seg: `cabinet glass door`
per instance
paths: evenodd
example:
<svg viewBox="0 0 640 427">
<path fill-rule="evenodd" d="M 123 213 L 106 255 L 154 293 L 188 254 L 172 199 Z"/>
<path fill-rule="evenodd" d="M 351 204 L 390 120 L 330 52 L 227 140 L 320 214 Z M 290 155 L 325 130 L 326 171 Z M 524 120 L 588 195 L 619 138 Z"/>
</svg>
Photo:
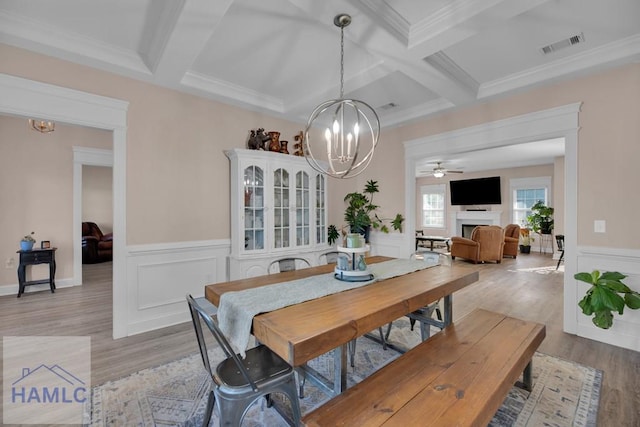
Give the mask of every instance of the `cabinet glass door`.
<svg viewBox="0 0 640 427">
<path fill-rule="evenodd" d="M 262 169 L 258 166 L 252 165 L 244 169 L 244 228 L 245 242 L 244 247 L 246 251 L 257 250 L 261 250 L 265 248 L 264 209 L 264 174 Z"/>
<path fill-rule="evenodd" d="M 309 245 L 310 243 L 310 199 L 309 176 L 306 172 L 301 171 L 296 173 L 296 246 Z"/>
<path fill-rule="evenodd" d="M 286 248 L 290 246 L 290 221 L 289 217 L 290 213 L 290 195 L 289 172 L 281 168 L 274 170 L 274 184 L 273 188 L 274 194 L 274 248 Z"/>
<path fill-rule="evenodd" d="M 316 177 L 316 222 L 316 244 L 324 243 L 327 241 L 326 218 L 326 214 L 325 197 L 326 187 L 325 176 L 318 174 Z"/>
</svg>

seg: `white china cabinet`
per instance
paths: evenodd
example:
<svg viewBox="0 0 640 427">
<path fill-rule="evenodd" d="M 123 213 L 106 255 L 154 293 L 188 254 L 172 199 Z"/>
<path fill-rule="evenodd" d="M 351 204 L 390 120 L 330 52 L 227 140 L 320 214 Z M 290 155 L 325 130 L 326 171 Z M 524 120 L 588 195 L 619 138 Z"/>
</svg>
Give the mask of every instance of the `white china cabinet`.
<svg viewBox="0 0 640 427">
<path fill-rule="evenodd" d="M 265 151 L 241 149 L 234 149 L 225 152 L 231 163 L 231 254 L 229 260 L 230 279 L 233 280 L 267 274 L 269 265 L 274 260 L 290 256 L 306 258 L 312 265 L 317 265 L 320 255 L 330 249 L 327 240 L 327 195 L 326 190 L 327 178 L 313 170 L 303 157 Z"/>
</svg>

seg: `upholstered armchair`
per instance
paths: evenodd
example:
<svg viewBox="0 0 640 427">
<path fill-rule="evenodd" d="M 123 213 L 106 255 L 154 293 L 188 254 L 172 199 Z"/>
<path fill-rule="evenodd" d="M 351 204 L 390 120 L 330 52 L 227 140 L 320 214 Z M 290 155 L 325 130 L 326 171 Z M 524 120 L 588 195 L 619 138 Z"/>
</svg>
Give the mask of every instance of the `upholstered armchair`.
<svg viewBox="0 0 640 427">
<path fill-rule="evenodd" d="M 473 229 L 470 239 L 457 236 L 452 237 L 451 256 L 453 260 L 456 257 L 464 258 L 472 261 L 475 263 L 489 261 L 495 261 L 500 264 L 503 256 L 504 240 L 504 231 L 500 226 L 491 225 L 489 226 L 478 226 Z"/>
<path fill-rule="evenodd" d="M 103 234 L 98 225 L 92 222 L 82 222 L 82 264 L 93 264 L 112 260 L 113 233 Z"/>
<path fill-rule="evenodd" d="M 503 254 L 504 257 L 510 256 L 515 259 L 517 257 L 518 251 L 520 231 L 520 226 L 516 224 L 508 224 L 504 230 L 505 234 Z"/>
</svg>

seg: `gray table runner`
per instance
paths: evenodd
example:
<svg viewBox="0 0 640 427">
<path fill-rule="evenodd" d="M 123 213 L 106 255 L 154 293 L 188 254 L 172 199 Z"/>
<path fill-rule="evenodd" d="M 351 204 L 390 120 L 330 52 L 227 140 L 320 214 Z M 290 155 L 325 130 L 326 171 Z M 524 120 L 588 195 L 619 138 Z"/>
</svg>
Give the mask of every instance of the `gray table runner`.
<svg viewBox="0 0 640 427">
<path fill-rule="evenodd" d="M 221 295 L 218 311 L 218 321 L 221 329 L 235 350 L 243 357 L 249 343 L 252 320 L 255 315 L 276 310 L 288 306 L 333 294 L 368 285 L 375 282 L 410 273 L 436 265 L 420 260 L 397 259 L 369 265 L 370 272 L 374 275 L 374 279 L 364 282 L 346 282 L 335 279 L 333 273 L 322 274 L 302 279 L 279 283 L 246 290 L 226 292 Z"/>
</svg>

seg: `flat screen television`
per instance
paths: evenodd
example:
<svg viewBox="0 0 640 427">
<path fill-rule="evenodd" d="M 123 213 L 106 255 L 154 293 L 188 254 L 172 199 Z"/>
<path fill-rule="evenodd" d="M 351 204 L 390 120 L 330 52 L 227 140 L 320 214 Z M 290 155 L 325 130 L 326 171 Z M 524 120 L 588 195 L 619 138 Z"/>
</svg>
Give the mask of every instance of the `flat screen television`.
<svg viewBox="0 0 640 427">
<path fill-rule="evenodd" d="M 450 181 L 450 197 L 452 205 L 490 205 L 501 204 L 501 195 L 500 176 L 474 179 Z"/>
</svg>

